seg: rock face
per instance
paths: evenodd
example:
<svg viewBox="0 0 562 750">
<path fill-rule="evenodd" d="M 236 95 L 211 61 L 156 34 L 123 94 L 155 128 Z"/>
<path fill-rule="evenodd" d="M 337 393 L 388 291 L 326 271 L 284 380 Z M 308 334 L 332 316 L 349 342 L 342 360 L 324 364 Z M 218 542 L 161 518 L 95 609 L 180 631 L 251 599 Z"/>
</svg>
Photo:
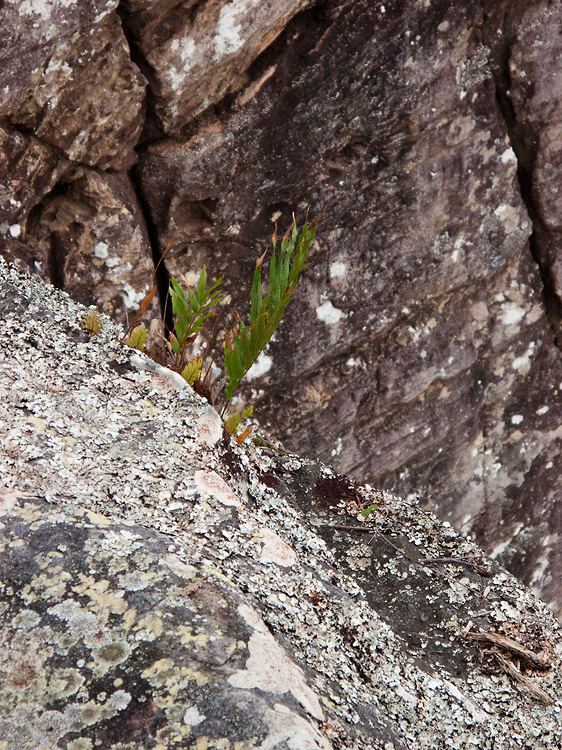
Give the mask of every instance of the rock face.
<svg viewBox="0 0 562 750">
<path fill-rule="evenodd" d="M 292 217 L 324 212 L 307 275 L 269 353 L 271 369 L 252 381 L 245 394 L 261 419 L 288 447 L 331 463 L 348 475 L 406 495 L 413 495 L 480 543 L 561 612 L 562 547 L 560 541 L 562 374 L 559 351 L 562 289 L 559 247 L 561 220 L 559 193 L 561 108 L 560 79 L 562 5 L 560 1 L 441 2 L 349 0 L 188 1 L 154 0 L 71 4 L 54 0 L 50 4 L 8 2 L 0 11 L 2 46 L 0 149 L 5 158 L 0 221 L 5 255 L 117 318 L 140 301 L 152 283 L 150 263 L 176 237 L 163 263 L 175 276 L 207 265 L 214 278 L 224 274 L 238 310 L 243 312 L 255 260 L 268 244 L 276 219 L 283 229 Z"/>
<path fill-rule="evenodd" d="M 132 749 L 226 747 L 314 750 L 435 749 L 495 746 L 501 750 L 556 747 L 562 730 L 562 631 L 546 605 L 475 546 L 415 504 L 358 484 L 317 462 L 236 443 L 228 437 L 217 413 L 176 374 L 119 344 L 119 331 L 106 317 L 101 333 L 92 339 L 80 326 L 87 309 L 0 262 L 0 665 L 0 741 L 7 750 L 23 747 Z"/>
<path fill-rule="evenodd" d="M 6 2 L 0 11 L 1 87 L 0 109 L 3 182 L 0 198 L 0 222 L 5 255 L 71 291 L 86 304 L 97 303 L 105 311 L 123 320 L 124 308 L 135 308 L 148 290 L 152 273 L 152 260 L 144 220 L 136 196 L 124 171 L 136 161 L 134 149 L 144 123 L 145 80 L 133 61 L 116 12 L 117 2 L 67 3 Z"/>
</svg>

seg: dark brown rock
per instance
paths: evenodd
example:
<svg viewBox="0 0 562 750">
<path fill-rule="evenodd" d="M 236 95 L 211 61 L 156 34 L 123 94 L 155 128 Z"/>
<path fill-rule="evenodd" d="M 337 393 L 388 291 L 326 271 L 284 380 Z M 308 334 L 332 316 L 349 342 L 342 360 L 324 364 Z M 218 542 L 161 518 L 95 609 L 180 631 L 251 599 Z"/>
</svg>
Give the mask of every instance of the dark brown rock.
<svg viewBox="0 0 562 750">
<path fill-rule="evenodd" d="M 532 248 L 545 280 L 546 302 L 559 339 L 562 322 L 562 261 L 559 250 L 562 237 L 562 212 L 560 207 L 562 168 L 562 148 L 559 143 L 562 124 L 562 84 L 560 78 L 560 67 L 562 20 L 562 3 L 549 3 L 538 3 L 526 10 L 517 23 L 510 17 L 505 24 L 508 47 L 502 49 L 504 69 L 499 76 L 499 89 L 507 122 L 521 165 L 520 172 L 522 189 L 527 198 L 534 231 Z"/>
<path fill-rule="evenodd" d="M 541 276 L 528 247 L 532 228 L 517 178 L 517 161 L 502 110 L 496 102 L 495 50 L 483 43 L 490 21 L 475 4 L 409 3 L 379 5 L 363 2 L 326 4 L 295 19 L 269 56 L 262 57 L 251 71 L 257 81 L 274 67 L 266 82 L 240 106 L 227 109 L 193 136 L 147 147 L 141 161 L 141 184 L 164 243 L 173 235 L 177 242 L 167 264 L 173 273 L 207 264 L 214 273 L 230 279 L 237 307 L 243 310 L 255 259 L 267 244 L 276 218 L 285 227 L 292 212 L 324 213 L 306 278 L 269 353 L 270 369 L 247 392 L 262 420 L 290 447 L 319 457 L 364 480 L 408 494 L 417 493 L 443 516 L 468 531 L 476 530 L 488 550 L 500 554 L 511 542 L 522 561 L 527 542 L 512 506 L 541 509 L 541 532 L 548 564 L 529 554 L 517 573 L 537 586 L 558 609 L 560 596 L 542 575 L 544 564 L 558 566 L 556 499 L 562 487 L 558 428 L 562 415 L 562 370 L 543 302 Z M 505 519 L 500 526 L 480 522 L 493 508 Z M 529 499 L 530 485 L 539 496 Z"/>
<path fill-rule="evenodd" d="M 57 148 L 69 159 L 98 167 L 115 169 L 129 166 L 134 160 L 133 150 L 143 122 L 144 80 L 130 59 L 128 47 L 115 11 L 117 3 L 96 1 L 85 3 L 51 2 L 5 2 L 0 12 L 0 89 L 3 93 L 0 102 L 0 116 L 16 127 Z"/>
<path fill-rule="evenodd" d="M 24 244 L 25 225 L 30 212 L 56 184 L 57 180 L 66 170 L 68 165 L 54 149 L 27 135 L 23 135 L 8 127 L 0 127 L 0 161 L 2 172 L 2 186 L 0 190 L 0 245 L 3 255 L 29 271 L 43 274 L 45 278 L 50 279 L 50 260 L 45 248 L 35 250 Z"/>
<path fill-rule="evenodd" d="M 116 11 L 117 2 L 99 3 L 38 2 L 4 3 L 0 12 L 0 117 L 2 121 L 0 140 L 2 192 L 0 196 L 0 240 L 5 257 L 66 288 L 87 304 L 99 304 L 101 309 L 125 322 L 124 309 L 135 310 L 151 283 L 152 261 L 145 225 L 127 174 L 113 175 L 76 168 L 76 163 L 106 170 L 127 169 L 135 160 L 134 148 L 144 120 L 145 81 L 130 58 L 129 49 Z"/>
<path fill-rule="evenodd" d="M 172 3 L 167 0 L 148 4 L 138 0 L 126 0 L 123 4 L 125 22 L 145 63 L 146 74 L 150 81 L 153 106 L 160 125 L 166 132 L 181 129 L 193 118 L 221 100 L 225 95 L 239 90 L 249 82 L 245 74 L 248 67 L 275 39 L 284 29 L 291 18 L 305 7 L 311 4 L 311 0 L 267 0 L 257 3 L 247 0 L 214 0 L 198 3 L 193 0 L 183 3 Z"/>
<path fill-rule="evenodd" d="M 127 313 L 133 318 L 151 285 L 153 266 L 144 220 L 129 179 L 125 174 L 101 173 L 82 167 L 68 181 L 60 183 L 57 190 L 36 207 L 27 229 L 27 245 L 39 251 L 46 247 L 55 267 L 54 280 L 63 288 L 86 305 L 94 304 L 126 326 Z M 153 304 L 147 314 L 159 315 L 157 305 Z"/>
</svg>

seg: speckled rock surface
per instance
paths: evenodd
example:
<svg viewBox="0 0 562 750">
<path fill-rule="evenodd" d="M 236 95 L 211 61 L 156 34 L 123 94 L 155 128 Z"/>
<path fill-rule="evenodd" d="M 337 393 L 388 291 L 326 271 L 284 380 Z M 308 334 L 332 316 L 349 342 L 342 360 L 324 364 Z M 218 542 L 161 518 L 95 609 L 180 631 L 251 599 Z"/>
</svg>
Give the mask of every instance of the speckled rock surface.
<svg viewBox="0 0 562 750">
<path fill-rule="evenodd" d="M 0 742 L 5 749 L 48 747 L 67 750 L 170 748 L 252 748 L 288 750 L 452 748 L 554 748 L 562 731 L 562 631 L 546 606 L 472 544 L 414 504 L 351 481 L 318 462 L 231 442 L 216 412 L 173 373 L 118 343 L 119 330 L 106 318 L 100 335 L 92 338 L 79 326 L 86 311 L 62 294 L 0 263 Z M 499 646 L 481 646 L 480 664 L 473 637 L 481 632 L 514 640 L 529 660 L 517 682 L 498 667 L 501 657 L 514 666 L 515 656 Z M 366 520 L 359 511 L 374 505 Z"/>
<path fill-rule="evenodd" d="M 555 212 L 557 191 L 547 187 L 557 168 L 556 135 L 560 129 L 557 64 L 560 54 L 561 3 L 539 3 L 526 15 L 526 3 L 377 3 L 328 2 L 296 17 L 273 49 L 255 63 L 253 95 L 230 102 L 183 136 L 148 143 L 140 150 L 139 179 L 163 245 L 173 236 L 177 239 L 166 264 L 174 275 L 205 263 L 229 281 L 237 306 L 243 309 L 255 258 L 267 246 L 275 219 L 286 227 L 292 211 L 323 213 L 310 268 L 263 367 L 245 392 L 263 423 L 291 449 L 331 462 L 342 472 L 405 495 L 417 495 L 443 518 L 476 538 L 562 613 L 560 524 L 562 409 L 562 366 L 545 301 L 554 299 L 542 282 L 555 265 L 539 267 L 531 251 L 541 240 L 528 214 L 529 194 L 519 183 L 520 141 L 498 100 L 509 67 L 511 99 L 527 141 L 550 143 L 547 162 L 533 184 Z M 548 257 L 557 254 L 554 234 Z"/>
<path fill-rule="evenodd" d="M 286 227 L 292 214 L 324 214 L 306 277 L 257 377 L 245 392 L 263 423 L 293 449 L 333 464 L 343 473 L 420 500 L 462 531 L 475 535 L 482 546 L 562 613 L 562 544 L 560 535 L 562 384 L 560 356 L 561 285 L 560 240 L 560 79 L 562 8 L 561 0 L 426 0 L 183 0 L 8 1 L 0 8 L 0 249 L 9 258 L 121 320 L 151 285 L 151 253 L 158 257 L 172 236 L 177 241 L 161 267 L 174 274 L 196 272 L 205 261 L 213 278 L 224 274 L 236 308 L 243 312 L 254 263 L 269 241 L 275 220 Z"/>
</svg>

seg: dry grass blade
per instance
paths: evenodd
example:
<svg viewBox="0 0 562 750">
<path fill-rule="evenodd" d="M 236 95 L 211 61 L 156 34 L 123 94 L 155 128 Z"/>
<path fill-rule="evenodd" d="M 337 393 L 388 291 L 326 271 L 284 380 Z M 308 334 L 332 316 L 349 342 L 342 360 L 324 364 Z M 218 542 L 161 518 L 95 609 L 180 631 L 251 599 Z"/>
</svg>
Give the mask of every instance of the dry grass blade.
<svg viewBox="0 0 562 750">
<path fill-rule="evenodd" d="M 481 632 L 479 633 L 467 633 L 466 637 L 474 641 L 486 642 L 513 653 L 534 667 L 543 670 L 551 669 L 552 665 L 542 656 L 526 648 L 513 639 L 499 634 L 488 632 Z"/>
<path fill-rule="evenodd" d="M 132 322 L 127 329 L 122 339 L 123 342 L 138 324 L 154 297 L 157 291 L 157 285 L 155 282 L 156 275 L 160 266 L 166 254 L 174 244 L 176 238 L 172 238 L 169 242 L 166 248 L 162 254 L 153 272 L 151 280 L 152 282 L 152 287 L 143 299 L 135 316 Z"/>
</svg>

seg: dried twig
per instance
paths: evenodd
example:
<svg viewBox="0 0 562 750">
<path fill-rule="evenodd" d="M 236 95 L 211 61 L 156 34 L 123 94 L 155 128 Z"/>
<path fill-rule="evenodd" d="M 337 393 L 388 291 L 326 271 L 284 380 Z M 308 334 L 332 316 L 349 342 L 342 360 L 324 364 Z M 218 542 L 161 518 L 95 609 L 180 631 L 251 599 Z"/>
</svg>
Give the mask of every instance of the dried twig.
<svg viewBox="0 0 562 750">
<path fill-rule="evenodd" d="M 543 670 L 551 669 L 552 665 L 542 656 L 526 648 L 513 639 L 502 635 L 490 632 L 480 632 L 478 633 L 467 633 L 465 637 L 472 640 L 489 643 L 515 654 L 533 667 Z"/>
<path fill-rule="evenodd" d="M 540 688 L 533 684 L 531 680 L 520 672 L 520 671 L 513 663 L 498 652 L 494 652 L 494 657 L 501 668 L 516 681 L 524 685 L 534 697 L 547 705 L 554 705 L 555 701 L 550 695 Z"/>
</svg>

